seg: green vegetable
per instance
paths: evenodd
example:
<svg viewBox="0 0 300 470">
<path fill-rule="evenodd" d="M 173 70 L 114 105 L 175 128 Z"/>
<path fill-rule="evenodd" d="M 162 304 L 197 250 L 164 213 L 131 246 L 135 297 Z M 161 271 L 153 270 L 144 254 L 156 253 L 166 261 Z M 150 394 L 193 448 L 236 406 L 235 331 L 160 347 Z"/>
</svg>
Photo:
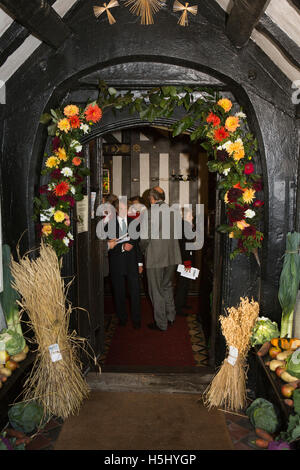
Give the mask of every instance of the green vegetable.
<svg viewBox="0 0 300 470">
<path fill-rule="evenodd" d="M 300 415 L 300 389 L 296 389 L 293 393 L 294 409 L 295 412 L 299 415 Z"/>
<path fill-rule="evenodd" d="M 299 252 L 300 240 L 300 233 L 296 232 L 292 233 L 290 231 L 287 235 L 286 244 L 286 252 L 284 256 L 284 263 L 280 278 L 278 297 L 282 309 L 281 330 L 280 335 L 282 338 L 287 336 L 288 338 L 292 338 L 293 321 L 294 313 L 300 280 L 300 256 Z"/>
<path fill-rule="evenodd" d="M 275 432 L 279 426 L 279 422 L 275 408 L 273 404 L 263 398 L 259 398 L 254 400 L 252 404 L 247 408 L 246 413 L 248 415 L 250 422 L 254 428 L 258 428 L 262 429 L 271 434 Z"/>
<path fill-rule="evenodd" d="M 252 330 L 251 343 L 252 346 L 264 344 L 264 343 L 280 336 L 280 333 L 276 322 L 272 322 L 269 318 L 263 317 L 258 317 Z"/>
<path fill-rule="evenodd" d="M 25 348 L 26 344 L 23 334 L 20 321 L 20 315 L 17 301 L 19 297 L 18 293 L 12 288 L 12 278 L 10 266 L 11 258 L 11 253 L 9 245 L 3 245 L 2 249 L 3 271 L 3 292 L 0 293 L 0 299 L 4 314 L 6 319 L 7 327 L 0 332 L 0 341 L 4 341 L 6 350 L 9 355 L 14 355 L 20 353 Z"/>
<path fill-rule="evenodd" d="M 33 432 L 37 428 L 41 427 L 45 421 L 44 410 L 42 406 L 38 402 L 34 401 L 28 402 L 20 402 L 10 407 L 8 413 L 9 422 L 14 429 L 24 432 L 25 434 Z"/>
<path fill-rule="evenodd" d="M 293 376 L 298 378 L 299 380 L 300 378 L 300 348 L 297 348 L 286 360 L 286 371 Z"/>
<path fill-rule="evenodd" d="M 291 415 L 289 416 L 288 425 L 287 431 L 282 431 L 276 439 L 282 439 L 290 443 L 294 441 L 300 437 L 300 415 L 298 414 L 294 414 L 296 415 Z"/>
</svg>

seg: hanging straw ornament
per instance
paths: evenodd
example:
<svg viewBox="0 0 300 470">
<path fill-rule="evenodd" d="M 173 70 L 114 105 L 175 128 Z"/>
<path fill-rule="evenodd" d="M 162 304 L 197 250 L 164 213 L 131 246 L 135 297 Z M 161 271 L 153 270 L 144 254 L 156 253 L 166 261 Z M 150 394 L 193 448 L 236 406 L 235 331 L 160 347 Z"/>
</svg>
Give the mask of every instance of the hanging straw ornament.
<svg viewBox="0 0 300 470">
<path fill-rule="evenodd" d="M 104 3 L 102 7 L 98 6 L 94 6 L 94 13 L 97 18 L 101 16 L 100 15 L 106 11 L 109 22 L 111 25 L 115 23 L 116 23 L 116 21 L 113 16 L 109 10 L 114 7 L 119 6 L 119 4 L 117 0 L 110 0 L 110 2 L 108 4 Z"/>
<path fill-rule="evenodd" d="M 189 6 L 189 3 L 185 3 L 185 5 L 183 5 L 177 0 L 175 0 L 175 1 L 173 5 L 173 11 L 175 12 L 182 11 L 181 17 L 179 19 L 178 23 L 182 26 L 187 26 L 188 24 L 188 12 L 194 15 L 196 15 L 198 10 L 198 6 Z"/>
<path fill-rule="evenodd" d="M 153 15 L 158 12 L 165 3 L 165 0 L 127 0 L 125 4 L 127 6 L 131 6 L 130 12 L 136 15 L 141 17 L 141 24 L 145 25 L 154 24 Z"/>
</svg>

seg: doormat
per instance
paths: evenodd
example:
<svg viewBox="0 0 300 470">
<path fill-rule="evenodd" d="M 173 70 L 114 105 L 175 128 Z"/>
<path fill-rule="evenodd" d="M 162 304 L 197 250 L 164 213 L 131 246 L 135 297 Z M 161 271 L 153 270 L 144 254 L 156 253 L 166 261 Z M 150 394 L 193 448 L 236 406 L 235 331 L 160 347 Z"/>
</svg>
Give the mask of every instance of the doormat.
<svg viewBox="0 0 300 470">
<path fill-rule="evenodd" d="M 230 450 L 234 449 L 226 424 L 225 414 L 217 410 L 208 411 L 204 406 L 200 397 L 194 394 L 185 394 L 117 392 L 108 392 L 92 391 L 89 398 L 84 402 L 78 415 L 68 418 L 64 423 L 53 450 Z"/>
<path fill-rule="evenodd" d="M 130 315 L 126 327 L 119 326 L 117 319 L 113 311 L 113 307 L 112 298 L 105 298 L 106 319 L 105 348 L 99 362 L 102 367 L 107 366 L 138 366 L 191 367 L 208 366 L 208 352 L 203 333 L 195 315 L 192 302 L 192 308 L 187 317 L 177 316 L 173 326 L 169 327 L 166 332 L 155 331 L 148 329 L 147 324 L 153 322 L 153 316 L 150 302 L 147 297 L 141 297 L 142 313 L 142 328 L 137 330 L 133 328 Z"/>
</svg>

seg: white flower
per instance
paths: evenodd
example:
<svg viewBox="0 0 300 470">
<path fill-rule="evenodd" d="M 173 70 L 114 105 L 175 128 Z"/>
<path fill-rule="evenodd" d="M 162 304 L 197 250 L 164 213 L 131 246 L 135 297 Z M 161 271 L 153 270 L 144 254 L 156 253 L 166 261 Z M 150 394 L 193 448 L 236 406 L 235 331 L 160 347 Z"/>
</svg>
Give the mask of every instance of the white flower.
<svg viewBox="0 0 300 470">
<path fill-rule="evenodd" d="M 72 140 L 70 144 L 70 147 L 74 148 L 77 153 L 80 152 L 81 152 L 82 148 L 82 145 L 80 144 L 81 143 L 75 140 Z"/>
<path fill-rule="evenodd" d="M 247 115 L 246 117 L 246 114 L 240 111 L 241 112 L 236 113 L 235 116 L 242 119 L 246 119 Z"/>
<path fill-rule="evenodd" d="M 228 175 L 231 170 L 231 168 L 228 168 L 224 170 L 223 173 L 225 176 L 229 176 Z"/>
<path fill-rule="evenodd" d="M 68 237 L 64 237 L 63 239 L 63 243 L 67 246 L 69 245 L 69 238 Z"/>
<path fill-rule="evenodd" d="M 55 188 L 56 184 L 54 183 L 49 183 L 48 185 L 48 189 L 51 190 L 53 190 Z"/>
<path fill-rule="evenodd" d="M 74 238 L 71 232 L 67 232 L 69 233 L 67 235 L 70 240 L 74 240 Z"/>
<path fill-rule="evenodd" d="M 83 123 L 80 125 L 80 129 L 83 130 L 84 134 L 87 134 L 89 131 L 90 127 L 86 124 Z"/>
<path fill-rule="evenodd" d="M 71 186 L 70 189 L 71 192 L 74 196 L 75 192 L 76 191 L 74 186 Z"/>
<path fill-rule="evenodd" d="M 66 167 L 62 169 L 61 172 L 65 177 L 71 177 L 73 176 L 73 172 L 71 168 L 67 167 Z"/>
<path fill-rule="evenodd" d="M 250 209 L 249 209 L 245 211 L 245 217 L 248 218 L 252 218 L 256 215 L 255 211 L 254 211 Z"/>
<path fill-rule="evenodd" d="M 46 222 L 50 221 L 50 219 L 53 215 L 55 211 L 55 209 L 56 208 L 52 207 L 51 208 L 43 210 L 40 215 L 40 221 L 42 222 Z"/>
</svg>

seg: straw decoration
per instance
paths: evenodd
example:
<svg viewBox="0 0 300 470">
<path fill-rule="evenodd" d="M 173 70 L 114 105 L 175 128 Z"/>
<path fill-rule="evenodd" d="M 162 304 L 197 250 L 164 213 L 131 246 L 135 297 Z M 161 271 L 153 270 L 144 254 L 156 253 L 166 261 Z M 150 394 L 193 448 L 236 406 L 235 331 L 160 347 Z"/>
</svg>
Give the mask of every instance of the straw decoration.
<svg viewBox="0 0 300 470">
<path fill-rule="evenodd" d="M 173 11 L 176 12 L 180 11 L 182 13 L 177 23 L 181 25 L 179 26 L 187 26 L 188 24 L 188 12 L 194 15 L 196 15 L 198 10 L 198 6 L 197 5 L 193 6 L 189 6 L 189 3 L 185 3 L 185 5 L 183 5 L 177 0 L 175 0 L 174 4 L 173 5 Z"/>
<path fill-rule="evenodd" d="M 159 11 L 164 4 L 166 0 L 128 0 L 125 2 L 125 6 L 131 6 L 130 12 L 136 15 L 141 17 L 141 24 L 145 25 L 154 24 L 153 15 Z"/>
<path fill-rule="evenodd" d="M 241 298 L 239 306 L 227 309 L 229 315 L 220 317 L 222 332 L 226 340 L 228 350 L 228 354 L 226 358 L 210 384 L 204 393 L 204 403 L 209 409 L 213 407 L 222 408 L 226 410 L 239 411 L 245 407 L 247 398 L 246 393 L 247 364 L 246 359 L 250 346 L 250 341 L 252 330 L 256 320 L 259 315 L 259 304 L 252 300 L 250 303 L 248 298 Z"/>
<path fill-rule="evenodd" d="M 14 280 L 12 284 L 21 297 L 20 306 L 28 313 L 29 323 L 34 333 L 34 341 L 37 345 L 36 358 L 31 372 L 24 385 L 24 401 L 37 400 L 43 407 L 46 415 L 53 415 L 66 419 L 69 415 L 78 413 L 83 400 L 88 396 L 89 390 L 81 371 L 81 364 L 77 355 L 77 348 L 84 339 L 77 337 L 75 333 L 69 333 L 69 321 L 72 308 L 66 297 L 67 288 L 64 284 L 60 271 L 60 263 L 52 246 L 41 244 L 39 256 L 31 260 L 26 255 L 17 262 L 12 259 L 11 268 Z M 50 349 L 54 347 L 58 348 L 58 353 L 51 355 Z"/>
<path fill-rule="evenodd" d="M 105 12 L 107 13 L 108 21 L 109 19 L 109 24 L 113 24 L 117 22 L 111 13 L 109 9 L 118 6 L 119 6 L 119 4 L 117 0 L 110 0 L 110 2 L 108 4 L 104 3 L 102 7 L 98 6 L 94 6 L 93 8 L 95 16 L 98 18 L 102 14 Z"/>
</svg>

